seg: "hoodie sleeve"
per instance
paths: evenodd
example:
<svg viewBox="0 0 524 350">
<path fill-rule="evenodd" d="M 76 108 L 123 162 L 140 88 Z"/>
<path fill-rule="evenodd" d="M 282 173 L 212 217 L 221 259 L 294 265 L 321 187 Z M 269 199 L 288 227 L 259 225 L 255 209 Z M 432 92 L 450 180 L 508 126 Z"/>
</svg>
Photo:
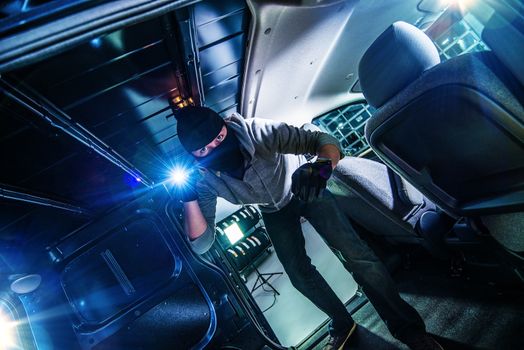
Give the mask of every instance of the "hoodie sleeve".
<svg viewBox="0 0 524 350">
<path fill-rule="evenodd" d="M 209 191 L 198 185 L 198 195 L 199 193 L 198 203 L 202 213 L 207 223 L 207 228 L 201 236 L 194 240 L 189 240 L 190 245 L 193 251 L 198 254 L 203 254 L 209 250 L 214 242 L 215 238 L 215 219 L 217 200 L 217 196 Z"/>
<path fill-rule="evenodd" d="M 319 131 L 310 131 L 280 122 L 258 118 L 254 118 L 249 120 L 251 124 L 251 131 L 253 138 L 257 141 L 256 144 L 264 151 L 268 153 L 277 153 L 303 155 L 304 154 L 316 154 L 319 149 L 326 144 L 330 144 L 336 146 L 340 152 L 341 159 L 344 157 L 338 140 L 329 134 Z"/>
</svg>

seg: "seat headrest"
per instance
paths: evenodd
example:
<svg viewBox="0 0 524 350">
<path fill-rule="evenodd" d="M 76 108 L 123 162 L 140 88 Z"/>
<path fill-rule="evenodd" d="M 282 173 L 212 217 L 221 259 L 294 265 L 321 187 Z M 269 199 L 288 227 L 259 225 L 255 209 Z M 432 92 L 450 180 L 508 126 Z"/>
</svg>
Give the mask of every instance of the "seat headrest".
<svg viewBox="0 0 524 350">
<path fill-rule="evenodd" d="M 359 78 L 363 93 L 369 104 L 377 108 L 381 106 L 396 94 L 420 76 L 426 70 L 440 63 L 440 58 L 436 48 L 430 38 L 419 29 L 405 22 L 398 21 L 394 23 L 379 36 L 365 52 L 359 63 Z"/>
</svg>

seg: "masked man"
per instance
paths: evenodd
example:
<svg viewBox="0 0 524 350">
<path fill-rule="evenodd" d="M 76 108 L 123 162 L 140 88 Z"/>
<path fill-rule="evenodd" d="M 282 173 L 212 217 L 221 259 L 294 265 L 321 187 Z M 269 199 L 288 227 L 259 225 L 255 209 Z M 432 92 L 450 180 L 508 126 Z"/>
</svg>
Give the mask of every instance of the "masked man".
<svg viewBox="0 0 524 350">
<path fill-rule="evenodd" d="M 176 112 L 178 136 L 182 145 L 194 158 L 198 166 L 197 176 L 190 176 L 191 184 L 179 195 L 184 204 L 184 224 L 185 232 L 194 251 L 201 254 L 208 250 L 214 241 L 215 215 L 217 196 L 236 204 L 258 204 L 275 251 L 294 287 L 298 290 L 331 318 L 330 336 L 324 349 L 341 349 L 357 327 L 345 307 L 313 265 L 305 250 L 305 243 L 300 222 L 301 215 L 308 220 L 355 278 L 393 335 L 409 345 L 413 349 L 443 349 L 425 331 L 424 323 L 416 311 L 401 299 L 387 270 L 365 243 L 359 238 L 345 215 L 338 209 L 333 195 L 324 189 L 333 169 L 343 155 L 337 140 L 326 133 L 308 131 L 285 124 L 256 118 L 246 120 L 236 113 L 225 120 L 209 108 L 199 107 L 188 107 Z M 315 154 L 319 157 L 315 163 L 307 163 L 303 154 Z"/>
</svg>

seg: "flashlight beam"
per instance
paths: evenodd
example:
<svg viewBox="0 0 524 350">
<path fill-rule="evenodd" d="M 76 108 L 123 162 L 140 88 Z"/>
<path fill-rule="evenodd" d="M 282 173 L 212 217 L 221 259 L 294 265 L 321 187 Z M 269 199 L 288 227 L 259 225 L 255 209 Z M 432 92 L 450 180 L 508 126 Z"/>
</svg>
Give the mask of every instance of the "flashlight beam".
<svg viewBox="0 0 524 350">
<path fill-rule="evenodd" d="M 176 168 L 170 171 L 170 180 L 174 183 L 179 186 L 183 185 L 188 179 L 188 173 L 185 169 L 181 168 Z"/>
</svg>

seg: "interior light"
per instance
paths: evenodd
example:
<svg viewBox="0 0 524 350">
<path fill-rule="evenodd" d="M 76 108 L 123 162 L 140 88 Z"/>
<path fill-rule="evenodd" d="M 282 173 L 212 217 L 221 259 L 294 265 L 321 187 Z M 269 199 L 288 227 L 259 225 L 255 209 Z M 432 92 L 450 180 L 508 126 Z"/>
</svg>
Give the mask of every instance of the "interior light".
<svg viewBox="0 0 524 350">
<path fill-rule="evenodd" d="M 237 223 L 232 223 L 232 224 L 223 230 L 232 245 L 244 237 L 244 235 Z"/>
<path fill-rule="evenodd" d="M 444 5 L 451 6 L 457 6 L 460 10 L 465 11 L 469 9 L 475 2 L 475 0 L 441 0 L 441 1 Z"/>
<path fill-rule="evenodd" d="M 171 170 L 170 175 L 170 181 L 179 186 L 184 185 L 188 178 L 188 172 L 184 168 L 178 167 Z"/>
<path fill-rule="evenodd" d="M 101 47 L 102 43 L 102 42 L 101 38 L 95 38 L 90 41 L 90 43 L 93 47 L 97 48 Z"/>
<path fill-rule="evenodd" d="M 180 110 L 181 109 L 187 106 L 188 105 L 187 101 L 183 101 L 185 102 L 181 102 L 177 104 L 177 106 Z"/>
<path fill-rule="evenodd" d="M 459 4 L 465 8 L 469 8 L 471 6 L 475 3 L 475 0 L 459 0 Z"/>
<path fill-rule="evenodd" d="M 11 322 L 7 320 L 4 315 L 0 314 L 0 349 L 5 350 L 14 349 L 16 345 L 15 342 L 15 334 L 16 330 L 14 322 Z"/>
</svg>

